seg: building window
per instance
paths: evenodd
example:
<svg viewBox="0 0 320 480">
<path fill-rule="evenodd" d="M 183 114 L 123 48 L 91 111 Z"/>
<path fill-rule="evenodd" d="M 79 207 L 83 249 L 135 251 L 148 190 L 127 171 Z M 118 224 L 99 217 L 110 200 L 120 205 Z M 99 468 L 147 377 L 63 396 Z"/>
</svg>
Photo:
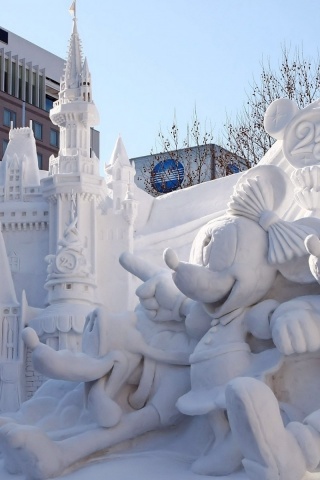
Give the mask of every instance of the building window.
<svg viewBox="0 0 320 480">
<path fill-rule="evenodd" d="M 3 43 L 8 44 L 8 32 L 4 30 L 1 27 L 0 30 L 0 41 Z"/>
<path fill-rule="evenodd" d="M 8 93 L 8 73 L 9 63 L 8 58 L 5 58 L 4 73 L 4 91 Z"/>
<path fill-rule="evenodd" d="M 22 99 L 23 99 L 22 81 L 23 74 L 22 65 L 19 65 L 19 70 L 18 68 L 19 72 L 18 74 L 19 82 L 19 98 Z"/>
<path fill-rule="evenodd" d="M 26 68 L 25 73 L 25 100 L 28 104 L 30 100 L 29 97 L 29 73 L 30 73 L 28 68 Z"/>
<path fill-rule="evenodd" d="M 36 77 L 36 73 L 34 72 L 32 72 L 32 96 L 31 103 L 34 105 L 38 106 L 36 100 L 36 81 L 37 81 Z"/>
<path fill-rule="evenodd" d="M 41 171 L 43 163 L 43 158 L 42 154 L 38 153 L 37 152 L 38 162 L 38 166 Z"/>
<path fill-rule="evenodd" d="M 50 143 L 52 146 L 59 147 L 59 131 L 52 129 L 50 131 Z"/>
<path fill-rule="evenodd" d="M 42 124 L 39 123 L 35 121 L 32 121 L 32 126 L 34 133 L 34 135 L 37 140 L 42 140 Z"/>
<path fill-rule="evenodd" d="M 45 107 L 46 111 L 50 111 L 53 107 L 53 104 L 56 100 L 57 99 L 48 95 L 46 95 L 46 103 Z"/>
<path fill-rule="evenodd" d="M 3 124 L 8 127 L 11 127 L 11 122 L 13 122 L 13 126 L 15 129 L 16 125 L 16 113 L 8 109 L 4 108 L 3 120 Z"/>
<path fill-rule="evenodd" d="M 2 143 L 2 150 L 3 156 L 8 145 L 9 141 L 4 139 Z"/>
</svg>

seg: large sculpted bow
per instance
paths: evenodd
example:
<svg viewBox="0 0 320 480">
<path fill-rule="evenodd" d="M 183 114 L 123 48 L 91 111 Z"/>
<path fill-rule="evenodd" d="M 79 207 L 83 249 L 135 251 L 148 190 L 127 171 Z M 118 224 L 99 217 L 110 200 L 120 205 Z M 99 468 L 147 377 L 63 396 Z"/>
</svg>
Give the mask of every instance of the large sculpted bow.
<svg viewBox="0 0 320 480">
<path fill-rule="evenodd" d="M 249 171 L 241 177 L 235 188 L 234 192 L 228 205 L 227 213 L 232 215 L 243 216 L 255 221 L 267 232 L 269 241 L 268 256 L 268 262 L 271 264 L 282 264 L 290 260 L 295 257 L 301 257 L 307 254 L 304 241 L 308 235 L 316 233 L 315 227 L 307 224 L 306 219 L 301 219 L 291 222 L 286 221 L 280 218 L 279 214 L 284 214 L 290 204 L 293 200 L 292 189 L 289 178 L 286 175 L 280 168 L 273 166 L 257 166 Z"/>
</svg>

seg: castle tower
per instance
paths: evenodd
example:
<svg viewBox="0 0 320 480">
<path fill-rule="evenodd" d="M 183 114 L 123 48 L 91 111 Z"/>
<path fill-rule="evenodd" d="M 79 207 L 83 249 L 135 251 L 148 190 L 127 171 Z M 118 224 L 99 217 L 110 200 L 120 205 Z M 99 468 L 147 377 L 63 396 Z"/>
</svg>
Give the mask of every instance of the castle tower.
<svg viewBox="0 0 320 480">
<path fill-rule="evenodd" d="M 88 261 L 91 266 L 90 274 L 94 280 L 97 269 L 97 211 L 101 202 L 106 196 L 107 188 L 103 177 L 99 176 L 99 161 L 94 152 L 90 150 L 90 136 L 91 128 L 99 122 L 99 115 L 92 98 L 91 75 L 88 66 L 87 60 L 83 60 L 80 40 L 77 28 L 77 20 L 74 15 L 73 22 L 73 28 L 70 40 L 68 56 L 61 84 L 59 99 L 55 102 L 50 114 L 51 121 L 60 127 L 60 148 L 58 157 L 50 159 L 49 176 L 41 182 L 44 196 L 49 201 L 50 234 L 49 253 L 54 255 L 57 250 L 59 240 L 63 237 L 63 233 L 69 222 L 70 205 L 74 195 L 77 202 L 77 227 L 79 236 L 88 254 Z M 92 303 L 96 300 L 91 297 Z"/>
<path fill-rule="evenodd" d="M 11 128 L 9 135 L 9 143 L 0 166 L 0 201 L 24 201 L 28 190 L 33 188 L 32 193 L 39 193 L 40 184 L 40 180 L 36 149 L 36 145 L 32 128 L 31 121 L 30 126 L 21 128 Z"/>
<path fill-rule="evenodd" d="M 9 143 L 6 149 L 3 159 L 0 163 L 0 227 L 6 247 L 17 297 L 20 298 L 24 289 L 26 291 L 27 297 L 31 304 L 40 308 L 44 306 L 44 299 L 42 287 L 46 277 L 45 265 L 42 259 L 48 254 L 49 224 L 49 211 L 47 201 L 43 199 L 40 184 L 40 177 L 35 140 L 31 123 L 29 127 L 17 128 L 11 128 L 9 135 Z M 32 282 L 28 281 L 30 274 L 32 270 Z"/>
<path fill-rule="evenodd" d="M 92 99 L 91 75 L 88 66 L 87 59 L 83 60 L 80 40 L 77 28 L 77 20 L 74 16 L 73 23 L 73 29 L 70 41 L 68 56 L 63 77 L 62 76 L 59 96 L 59 100 L 55 102 L 53 107 L 50 112 L 50 117 L 52 122 L 60 127 L 60 147 L 58 167 L 59 173 L 78 173 L 82 172 L 94 174 L 98 174 L 98 162 L 89 161 L 91 157 L 90 148 L 90 128 L 99 123 L 99 115 L 96 107 Z"/>
<path fill-rule="evenodd" d="M 110 159 L 110 163 L 105 170 L 109 178 L 107 182 L 108 187 L 113 191 L 113 211 L 119 213 L 123 208 L 123 202 L 127 197 L 128 187 L 130 190 L 134 181 L 135 171 L 135 167 L 131 165 L 124 145 L 121 136 L 119 135 Z"/>
<path fill-rule="evenodd" d="M 81 339 L 86 317 L 96 306 L 94 302 L 96 285 L 95 277 L 91 272 L 91 266 L 87 256 L 87 251 L 78 231 L 77 204 L 76 195 L 72 193 L 69 212 L 70 218 L 62 236 L 59 240 L 56 253 L 47 256 L 46 260 L 49 264 L 47 270 L 48 274 L 45 287 L 48 291 L 48 300 L 50 305 L 28 323 L 36 330 L 42 342 L 57 350 L 66 349 L 77 351 L 81 349 Z"/>
<path fill-rule="evenodd" d="M 133 298 L 133 288 L 131 275 L 123 269 L 119 268 L 119 256 L 126 251 L 133 252 L 134 224 L 137 215 L 138 203 L 134 198 L 133 192 L 135 169 L 130 163 L 124 144 L 119 135 L 109 163 L 105 170 L 107 175 L 107 185 L 112 191 L 112 202 L 107 212 L 107 236 L 105 244 L 106 250 L 112 251 L 112 255 L 108 260 L 108 271 L 117 271 L 117 275 L 112 284 L 108 286 L 110 292 L 112 289 L 111 303 L 115 301 L 118 297 L 118 292 L 122 292 L 122 301 L 121 305 L 111 305 L 114 310 L 129 308 L 131 307 L 129 299 Z"/>
</svg>

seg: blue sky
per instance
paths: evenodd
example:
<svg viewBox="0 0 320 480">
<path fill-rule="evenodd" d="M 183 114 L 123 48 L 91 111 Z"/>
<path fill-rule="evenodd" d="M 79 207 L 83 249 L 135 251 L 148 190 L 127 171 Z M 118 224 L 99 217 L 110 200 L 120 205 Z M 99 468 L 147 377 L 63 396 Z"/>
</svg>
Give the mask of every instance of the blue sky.
<svg viewBox="0 0 320 480">
<path fill-rule="evenodd" d="M 216 142 L 221 135 L 227 114 L 232 117 L 240 110 L 245 100 L 245 93 L 253 76 L 258 79 L 262 58 L 269 59 L 274 66 L 278 65 L 283 44 L 302 47 L 306 57 L 317 58 L 320 41 L 320 0 L 211 0 L 77 0 L 77 14 L 79 31 L 92 75 L 93 97 L 100 113 L 101 150 L 100 157 L 102 162 L 108 162 L 118 134 L 122 135 L 129 157 L 148 155 L 155 145 L 160 126 L 164 132 L 170 127 L 175 112 L 182 137 L 196 104 L 199 120 L 212 125 Z M 39 0 L 11 0 L 1 12 L 1 26 L 58 55 L 65 58 L 73 21 L 68 11 L 72 0 L 57 0 L 50 2 Z"/>
</svg>

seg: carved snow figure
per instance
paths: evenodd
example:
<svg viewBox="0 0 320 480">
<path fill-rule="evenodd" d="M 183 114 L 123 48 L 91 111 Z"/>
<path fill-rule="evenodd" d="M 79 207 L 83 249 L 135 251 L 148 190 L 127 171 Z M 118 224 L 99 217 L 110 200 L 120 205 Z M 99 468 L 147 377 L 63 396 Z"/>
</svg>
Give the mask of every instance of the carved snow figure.
<svg viewBox="0 0 320 480">
<path fill-rule="evenodd" d="M 47 377 L 66 381 L 65 385 L 49 379 L 31 400 L 25 403 L 14 419 L 1 418 L 0 440 L 7 470 L 12 473 L 23 472 L 33 479 L 44 479 L 59 475 L 68 467 L 92 454 L 147 432 L 179 423 L 183 417 L 175 405 L 177 398 L 190 388 L 189 356 L 196 344 L 188 339 L 183 322 L 171 320 L 151 323 L 140 310 L 136 313 L 111 314 L 103 309 L 97 309 L 88 317 L 83 336 L 83 353 L 76 353 L 66 350 L 56 351 L 40 342 L 34 330 L 27 326 L 23 333 L 23 339 L 31 350 L 35 368 Z M 146 263 L 139 262 L 140 275 L 148 275 L 150 268 Z M 135 260 L 127 255 L 126 262 Z M 55 390 L 61 392 L 57 398 Z"/>
<path fill-rule="evenodd" d="M 236 377 L 251 376 L 268 382 L 271 374 L 280 368 L 282 355 L 267 342 L 272 336 L 268 318 L 279 304 L 271 291 L 279 271 L 292 280 L 297 278 L 296 266 L 299 270 L 298 281 L 302 283 L 313 281 L 306 265 L 308 256 L 304 244 L 305 237 L 318 231 L 320 223 L 311 218 L 290 223 L 281 221 L 275 212 L 282 214 L 290 200 L 288 179 L 278 167 L 256 167 L 243 176 L 237 185 L 226 216 L 211 222 L 200 231 L 194 243 L 191 258 L 193 263 L 180 262 L 172 249 L 165 252 L 166 263 L 174 270 L 173 280 L 168 272 L 155 272 L 141 260 L 130 255 L 121 256 L 122 265 L 145 281 L 137 290 L 141 305 L 136 313 L 114 316 L 101 310 L 95 311 L 88 319 L 83 338 L 83 353 L 58 352 L 40 343 L 33 329 L 25 329 L 24 340 L 32 350 L 35 367 L 46 376 L 73 382 L 85 382 L 85 393 L 81 396 L 81 385 L 72 383 L 60 388 L 62 400 L 58 401 L 52 394 L 49 381 L 30 402 L 24 405 L 14 422 L 33 423 L 32 427 L 3 419 L 0 437 L 8 471 L 23 471 L 31 478 L 41 479 L 56 476 L 85 457 L 152 430 L 177 423 L 182 418 L 175 406 L 176 400 L 180 411 L 189 415 L 207 415 L 214 434 L 214 441 L 192 467 L 196 472 L 216 475 L 227 474 L 239 467 L 244 454 L 237 440 L 238 427 L 234 425 L 235 437 L 225 417 L 226 402 L 225 391 L 227 384 Z M 248 334 L 263 341 L 258 348 L 246 342 Z M 190 391 L 188 360 L 190 353 L 192 387 Z"/>
<path fill-rule="evenodd" d="M 307 295 L 294 298 L 279 305 L 270 316 L 270 330 L 274 344 L 284 356 L 282 371 L 279 382 L 276 378 L 271 383 L 274 391 L 262 382 L 256 379 L 244 377 L 231 380 L 226 389 L 226 402 L 228 418 L 234 438 L 244 457 L 243 462 L 247 475 L 251 479 L 271 480 L 276 478 L 280 480 L 301 480 L 307 471 L 316 471 L 320 461 L 319 358 L 320 344 L 320 295 Z M 318 137 L 319 121 L 319 100 L 300 111 L 294 103 L 287 99 L 280 99 L 272 103 L 265 114 L 265 129 L 276 138 L 283 141 L 283 151 L 287 160 L 296 168 L 291 177 L 296 188 L 295 195 L 297 202 L 315 215 L 319 216 L 319 141 Z M 306 249 L 310 255 L 309 262 L 310 270 L 315 279 L 320 283 L 319 267 L 320 247 L 319 235 L 309 235 L 305 240 Z M 283 393 L 292 406 L 285 415 L 281 415 L 281 405 L 279 399 Z M 297 404 L 300 409 L 293 409 Z"/>
<path fill-rule="evenodd" d="M 193 465 L 193 471 L 203 474 L 225 475 L 240 467 L 242 455 L 231 433 L 225 414 L 225 387 L 231 379 L 240 376 L 251 376 L 267 381 L 275 371 L 279 370 L 282 358 L 279 351 L 269 345 L 260 345 L 260 353 L 253 353 L 247 342 L 247 335 L 251 333 L 256 339 L 267 340 L 272 338 L 269 322 L 269 317 L 279 304 L 282 298 L 271 291 L 278 272 L 282 272 L 281 276 L 300 282 L 312 282 L 307 267 L 307 252 L 304 246 L 304 239 L 310 233 L 320 228 L 317 219 L 302 219 L 291 223 L 282 221 L 275 212 L 284 213 L 290 201 L 290 184 L 285 175 L 276 167 L 256 167 L 243 175 L 237 185 L 226 216 L 209 223 L 199 234 L 194 244 L 194 255 L 197 265 L 179 261 L 172 250 L 165 251 L 165 261 L 174 270 L 173 279 L 180 291 L 196 302 L 191 308 L 186 320 L 187 331 L 191 336 L 196 328 L 199 342 L 190 358 L 192 390 L 177 401 L 178 408 L 184 413 L 190 415 L 207 415 L 214 434 L 212 444 Z M 202 319 L 204 328 L 199 332 L 199 319 Z M 247 309 L 258 302 L 262 302 L 252 308 Z"/>
<path fill-rule="evenodd" d="M 296 421 L 290 422 L 285 426 L 280 413 L 278 400 L 269 387 L 258 381 L 247 378 L 239 378 L 228 384 L 226 393 L 228 417 L 232 431 L 244 457 L 243 464 L 250 479 L 258 478 L 264 480 L 276 478 L 283 480 L 301 480 L 306 472 L 315 470 L 318 466 L 320 461 L 320 409 L 311 413 L 304 418 L 302 423 Z M 317 357 L 320 347 L 320 301 L 319 296 L 302 296 L 284 303 L 275 310 L 270 319 L 270 324 L 273 340 L 277 347 L 284 355 L 309 354 L 307 361 Z M 309 262 L 311 273 L 320 284 L 319 266 L 320 248 L 320 242 L 317 236 L 311 235 L 305 239 L 306 248 L 310 254 Z M 313 368 L 311 362 L 308 368 Z M 316 353 L 316 357 L 311 354 Z"/>
</svg>

